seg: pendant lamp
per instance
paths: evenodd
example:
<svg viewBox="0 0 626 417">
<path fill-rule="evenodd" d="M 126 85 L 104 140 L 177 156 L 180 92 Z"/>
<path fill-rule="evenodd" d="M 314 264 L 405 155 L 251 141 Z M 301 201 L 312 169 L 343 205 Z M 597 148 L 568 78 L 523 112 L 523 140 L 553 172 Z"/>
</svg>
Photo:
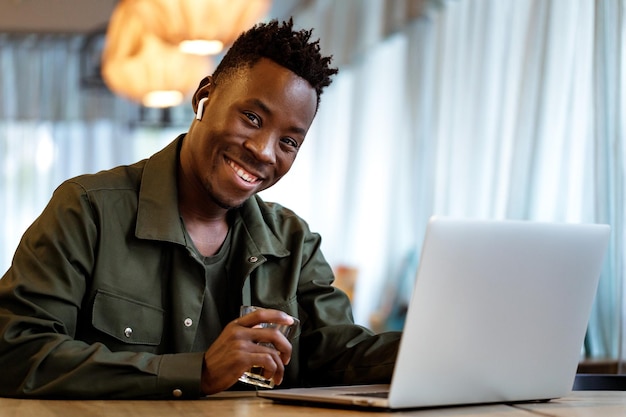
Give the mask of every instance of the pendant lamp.
<svg viewBox="0 0 626 417">
<path fill-rule="evenodd" d="M 196 50 L 189 52 L 189 44 L 199 43 L 205 47 L 213 45 L 213 53 L 219 53 L 222 47 L 230 45 L 239 34 L 251 26 L 266 12 L 270 2 L 266 0 L 121 0 L 114 10 L 107 30 L 102 58 L 102 76 L 109 89 L 115 93 L 149 107 L 168 107 L 177 105 L 194 92 L 202 78 L 212 73 L 215 66 L 213 58 Z"/>
<path fill-rule="evenodd" d="M 222 48 L 231 44 L 240 34 L 266 15 L 271 5 L 271 0 L 135 0 L 137 12 L 145 17 L 147 29 L 172 45 L 178 45 L 184 48 L 192 48 L 191 44 L 196 44 L 206 48 L 213 54 L 221 52 Z"/>
</svg>

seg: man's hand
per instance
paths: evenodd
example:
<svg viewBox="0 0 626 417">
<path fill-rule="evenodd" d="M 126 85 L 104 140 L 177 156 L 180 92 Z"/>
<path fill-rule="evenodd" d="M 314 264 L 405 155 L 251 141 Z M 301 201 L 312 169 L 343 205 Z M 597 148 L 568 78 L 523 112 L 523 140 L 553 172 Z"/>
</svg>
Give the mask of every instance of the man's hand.
<svg viewBox="0 0 626 417">
<path fill-rule="evenodd" d="M 284 366 L 290 362 L 292 347 L 289 341 L 276 329 L 255 327 L 262 323 L 293 324 L 293 319 L 285 313 L 277 310 L 267 309 L 260 309 L 235 320 L 228 324 L 216 340 L 205 353 L 202 373 L 201 388 L 204 393 L 208 395 L 220 392 L 232 386 L 245 371 L 249 371 L 252 366 L 259 366 L 264 368 L 263 376 L 267 378 L 273 378 L 277 385 L 281 384 L 284 373 Z M 275 348 L 260 345 L 257 343 L 271 343 Z"/>
</svg>

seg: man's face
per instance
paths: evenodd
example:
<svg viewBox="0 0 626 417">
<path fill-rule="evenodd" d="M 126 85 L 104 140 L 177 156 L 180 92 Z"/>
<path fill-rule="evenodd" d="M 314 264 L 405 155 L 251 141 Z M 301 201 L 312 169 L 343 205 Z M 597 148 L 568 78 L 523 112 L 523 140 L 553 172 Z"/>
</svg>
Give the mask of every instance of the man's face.
<svg viewBox="0 0 626 417">
<path fill-rule="evenodd" d="M 317 99 L 316 92 L 307 81 L 285 68 L 267 59 L 262 59 L 251 68 L 244 69 L 211 88 L 201 120 L 193 124 L 187 137 L 191 173 L 200 183 L 210 198 L 224 208 L 238 207 L 252 195 L 273 185 L 289 171 L 316 113 Z"/>
</svg>

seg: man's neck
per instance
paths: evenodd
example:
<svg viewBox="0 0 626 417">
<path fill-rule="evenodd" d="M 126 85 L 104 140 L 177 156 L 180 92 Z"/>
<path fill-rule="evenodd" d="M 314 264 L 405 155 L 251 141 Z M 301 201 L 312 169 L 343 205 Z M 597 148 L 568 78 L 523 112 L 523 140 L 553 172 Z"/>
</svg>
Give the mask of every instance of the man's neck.
<svg viewBox="0 0 626 417">
<path fill-rule="evenodd" d="M 222 220 L 207 220 L 204 217 L 200 218 L 191 214 L 187 214 L 181 209 L 181 215 L 183 219 L 185 227 L 195 246 L 202 255 L 206 257 L 215 255 L 223 244 L 228 234 L 229 224 L 226 217 Z"/>
<path fill-rule="evenodd" d="M 207 196 L 205 191 L 200 186 L 194 186 L 193 179 L 186 176 L 183 168 L 179 164 L 178 175 L 178 204 L 179 212 L 184 222 L 185 227 L 196 247 L 203 256 L 212 256 L 219 250 L 225 239 L 229 229 L 228 214 L 229 210 L 221 207 Z"/>
</svg>

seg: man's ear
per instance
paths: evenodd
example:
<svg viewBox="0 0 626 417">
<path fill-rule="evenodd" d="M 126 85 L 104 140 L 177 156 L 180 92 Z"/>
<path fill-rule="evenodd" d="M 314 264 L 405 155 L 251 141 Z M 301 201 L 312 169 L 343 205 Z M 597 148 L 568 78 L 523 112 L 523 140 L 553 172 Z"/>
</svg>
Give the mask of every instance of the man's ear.
<svg viewBox="0 0 626 417">
<path fill-rule="evenodd" d="M 194 113 L 197 113 L 198 108 L 198 104 L 200 99 L 208 97 L 213 83 L 213 79 L 210 75 L 201 80 L 199 86 L 194 94 L 192 98 L 192 106 Z"/>
</svg>

